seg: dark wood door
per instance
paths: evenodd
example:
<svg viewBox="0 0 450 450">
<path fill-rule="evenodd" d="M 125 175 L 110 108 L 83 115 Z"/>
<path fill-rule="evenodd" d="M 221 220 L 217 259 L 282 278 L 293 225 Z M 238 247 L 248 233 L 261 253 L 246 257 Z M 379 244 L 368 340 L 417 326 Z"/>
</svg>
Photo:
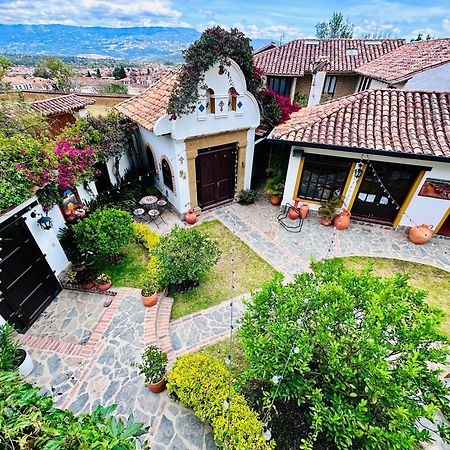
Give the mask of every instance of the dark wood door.
<svg viewBox="0 0 450 450">
<path fill-rule="evenodd" d="M 197 189 L 198 203 L 201 208 L 205 208 L 228 201 L 233 199 L 235 192 L 235 165 L 237 153 L 236 145 L 226 146 L 210 148 L 200 151 L 196 159 Z"/>
<path fill-rule="evenodd" d="M 20 219 L 8 225 L 0 231 L 0 235 L 2 239 L 2 257 L 0 264 L 2 283 L 2 298 L 0 302 L 0 315 L 6 320 L 15 326 L 18 331 L 25 332 L 45 308 L 56 296 L 61 290 L 61 285 L 51 269 L 44 255 L 35 241 L 24 220 Z"/>
<path fill-rule="evenodd" d="M 376 172 L 392 198 L 387 194 L 371 169 L 368 167 L 358 191 L 354 204 L 351 211 L 353 216 L 369 219 L 375 221 L 392 224 L 399 211 L 396 204 L 392 199 L 393 198 L 401 207 L 418 175 L 420 169 L 413 167 L 394 164 L 382 163 L 373 163 Z"/>
<path fill-rule="evenodd" d="M 96 187 L 98 194 L 109 190 L 112 186 L 107 167 L 106 163 L 102 162 L 98 162 L 93 166 L 97 171 L 95 182 Z"/>
</svg>

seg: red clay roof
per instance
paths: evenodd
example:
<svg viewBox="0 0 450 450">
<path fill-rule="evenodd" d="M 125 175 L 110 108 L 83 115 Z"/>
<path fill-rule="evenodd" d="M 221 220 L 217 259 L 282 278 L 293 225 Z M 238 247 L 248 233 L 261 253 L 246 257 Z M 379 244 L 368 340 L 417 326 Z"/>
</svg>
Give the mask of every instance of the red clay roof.
<svg viewBox="0 0 450 450">
<path fill-rule="evenodd" d="M 311 73 L 316 63 L 326 58 L 328 63 L 323 70 L 335 72 L 352 72 L 358 67 L 396 49 L 404 44 L 406 40 L 400 39 L 301 39 L 292 41 L 279 47 L 255 55 L 254 59 L 256 66 L 262 69 L 264 73 L 271 75 L 289 75 L 302 76 L 306 73 Z"/>
<path fill-rule="evenodd" d="M 172 90 L 177 82 L 179 71 L 178 69 L 173 69 L 140 94 L 121 103 L 115 106 L 118 111 L 138 124 L 151 132 L 157 120 L 166 113 L 166 110 Z"/>
<path fill-rule="evenodd" d="M 310 143 L 366 149 L 375 149 L 435 157 L 450 157 L 450 93 L 403 91 L 386 89 L 384 90 L 371 90 L 358 93 L 293 113 L 290 120 L 274 129 L 273 138 L 304 143 Z"/>
<path fill-rule="evenodd" d="M 450 62 L 450 37 L 444 39 L 440 39 L 408 43 L 381 57 L 357 68 L 356 72 L 387 83 L 395 83 L 409 78 L 414 74 L 439 65 Z"/>
<path fill-rule="evenodd" d="M 35 110 L 44 114 L 49 115 L 60 114 L 62 113 L 76 111 L 84 108 L 88 105 L 91 105 L 95 103 L 94 99 L 78 96 L 75 94 L 69 94 L 71 95 L 66 95 L 30 102 L 30 106 Z"/>
</svg>

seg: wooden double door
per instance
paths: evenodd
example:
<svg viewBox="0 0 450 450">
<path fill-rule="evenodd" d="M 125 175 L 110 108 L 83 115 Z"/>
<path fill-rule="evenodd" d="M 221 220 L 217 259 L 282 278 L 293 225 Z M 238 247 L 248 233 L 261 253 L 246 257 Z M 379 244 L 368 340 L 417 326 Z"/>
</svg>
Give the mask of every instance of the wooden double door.
<svg viewBox="0 0 450 450">
<path fill-rule="evenodd" d="M 0 299 L 0 315 L 14 326 L 20 332 L 26 331 L 50 302 L 54 299 L 61 290 L 61 286 L 57 278 L 47 262 L 46 257 L 42 252 L 33 237 L 24 220 L 21 218 L 1 228 L 0 233 L 2 248 L 2 258 L 0 262 L 2 295 Z"/>
<path fill-rule="evenodd" d="M 204 149 L 199 151 L 196 160 L 196 175 L 197 197 L 198 205 L 203 209 L 227 202 L 233 199 L 235 194 L 237 150 L 236 144 L 214 147 Z"/>
<path fill-rule="evenodd" d="M 372 164 L 382 184 L 378 180 L 373 171 L 368 167 L 364 175 L 351 211 L 353 216 L 382 223 L 392 224 L 399 212 L 397 205 L 402 205 L 415 181 L 420 171 L 420 168 L 396 164 L 374 162 Z"/>
</svg>

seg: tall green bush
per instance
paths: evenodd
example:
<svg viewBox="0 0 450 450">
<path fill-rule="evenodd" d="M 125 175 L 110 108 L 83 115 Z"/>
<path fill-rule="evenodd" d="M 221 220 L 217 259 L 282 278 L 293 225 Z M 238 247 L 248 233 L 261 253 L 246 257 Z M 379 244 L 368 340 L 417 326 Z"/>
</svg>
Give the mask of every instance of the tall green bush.
<svg viewBox="0 0 450 450">
<path fill-rule="evenodd" d="M 181 228 L 176 226 L 166 235 L 161 237 L 160 242 L 153 251 L 153 255 L 157 257 L 160 265 L 160 273 L 162 285 L 170 285 L 176 288 L 187 288 L 191 287 L 200 281 L 201 277 L 206 274 L 217 261 L 220 253 L 217 242 L 206 233 L 201 231 L 196 228 Z"/>
<path fill-rule="evenodd" d="M 219 448 L 231 450 L 269 450 L 273 448 L 273 443 L 265 441 L 262 434 L 263 429 L 256 413 L 250 409 L 243 397 L 231 388 L 231 400 L 229 409 L 224 408 L 224 402 L 229 398 L 228 369 L 222 362 L 210 356 L 201 354 L 187 354 L 177 360 L 172 370 L 168 375 L 168 390 L 186 406 L 192 408 L 197 417 L 202 420 L 210 423 L 213 429 L 215 442 Z"/>
<path fill-rule="evenodd" d="M 450 391 L 437 377 L 436 363 L 445 363 L 448 352 L 448 340 L 438 327 L 442 314 L 424 302 L 425 292 L 409 287 L 407 275 L 400 274 L 384 279 L 373 275 L 370 269 L 359 274 L 346 269 L 339 260 L 312 264 L 313 273 L 297 275 L 294 282 L 283 284 L 281 280 L 275 280 L 253 295 L 243 319 L 240 334 L 249 364 L 249 376 L 272 386 L 271 394 L 280 400 L 292 401 L 306 412 L 310 433 L 302 448 L 307 449 L 315 448 L 315 441 L 319 437 L 342 449 L 411 449 L 430 438 L 429 430 L 418 431 L 418 421 L 424 417 L 432 421 L 438 409 L 448 418 L 450 414 L 448 398 Z M 449 437 L 449 428 L 440 424 L 441 437 Z"/>
<path fill-rule="evenodd" d="M 97 210 L 88 217 L 73 225 L 73 230 L 78 248 L 80 253 L 92 252 L 94 256 L 97 260 L 110 258 L 118 254 L 122 248 L 132 240 L 135 234 L 132 222 L 132 216 L 127 212 L 114 209 L 106 209 L 104 210 Z"/>
<path fill-rule="evenodd" d="M 6 450 L 26 449 L 31 450 L 77 450 L 84 449 L 119 450 L 136 450 L 135 438 L 144 434 L 148 430 L 140 423 L 134 423 L 131 417 L 125 422 L 110 415 L 117 406 L 103 407 L 99 406 L 91 413 L 75 415 L 70 411 L 56 408 L 53 404 L 53 399 L 47 395 L 40 395 L 38 388 L 32 387 L 29 383 L 19 380 L 17 373 L 0 371 L 0 448 Z"/>
</svg>

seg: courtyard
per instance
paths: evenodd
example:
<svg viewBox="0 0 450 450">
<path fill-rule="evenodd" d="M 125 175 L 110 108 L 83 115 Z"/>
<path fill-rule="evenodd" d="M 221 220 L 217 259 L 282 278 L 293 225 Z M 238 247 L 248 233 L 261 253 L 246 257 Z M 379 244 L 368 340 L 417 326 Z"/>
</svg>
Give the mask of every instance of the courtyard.
<svg viewBox="0 0 450 450">
<path fill-rule="evenodd" d="M 77 412 L 87 412 L 99 405 L 118 404 L 117 415 L 126 416 L 133 414 L 134 419 L 150 426 L 149 437 L 153 449 L 214 449 L 215 445 L 211 428 L 197 419 L 191 410 L 172 400 L 167 393 L 154 394 L 149 391 L 132 363 L 137 360 L 146 345 L 153 343 L 168 353 L 170 362 L 185 353 L 198 351 L 226 339 L 229 333 L 230 303 L 228 299 L 207 308 L 187 314 L 181 312 L 171 321 L 172 297 L 162 297 L 154 308 L 145 308 L 140 301 L 140 290 L 130 287 L 113 288 L 117 292 L 108 308 L 103 306 L 105 295 L 64 290 L 44 313 L 20 339 L 33 358 L 36 367 L 29 380 L 53 393 L 57 406 Z M 269 204 L 266 196 L 260 195 L 255 204 L 246 206 L 235 203 L 206 212 L 199 217 L 199 222 L 220 221 L 260 257 L 290 280 L 294 274 L 309 270 L 309 258 L 360 256 L 390 258 L 428 265 L 446 271 L 450 270 L 450 240 L 437 238 L 422 247 L 410 243 L 404 230 L 396 230 L 360 223 L 352 223 L 348 230 L 340 231 L 320 225 L 318 217 L 312 212 L 307 218 L 300 233 L 289 233 L 275 221 L 279 209 Z M 239 318 L 245 309 L 243 301 L 249 294 L 245 293 L 233 299 L 234 318 Z M 447 310 L 449 299 L 442 297 L 440 306 Z M 438 440 L 433 448 L 450 448 Z M 176 216 L 172 215 L 167 221 L 172 224 L 178 223 Z"/>
</svg>

